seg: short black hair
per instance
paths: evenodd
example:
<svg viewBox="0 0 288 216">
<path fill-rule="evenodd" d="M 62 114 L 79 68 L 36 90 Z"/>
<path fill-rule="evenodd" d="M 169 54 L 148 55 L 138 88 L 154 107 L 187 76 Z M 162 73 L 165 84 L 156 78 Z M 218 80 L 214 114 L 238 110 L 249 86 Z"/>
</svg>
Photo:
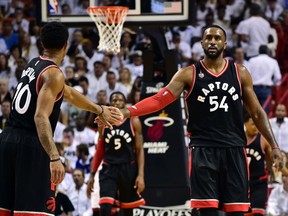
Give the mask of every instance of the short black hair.
<svg viewBox="0 0 288 216">
<path fill-rule="evenodd" d="M 69 126 L 67 127 L 62 131 L 66 133 L 67 133 L 71 132 L 73 135 L 74 137 L 74 131 L 72 127 Z"/>
<path fill-rule="evenodd" d="M 106 65 L 101 61 L 95 61 L 93 65 L 95 67 L 96 64 L 100 65 L 104 67 Z"/>
<path fill-rule="evenodd" d="M 219 25 L 212 24 L 214 25 L 210 25 L 206 27 L 203 29 L 201 39 L 203 39 L 204 33 L 207 29 L 212 28 L 217 28 L 223 31 L 224 37 L 226 41 L 226 31 L 223 29 L 225 28 L 223 28 Z"/>
<path fill-rule="evenodd" d="M 110 97 L 109 98 L 110 104 L 112 99 L 112 98 L 115 94 L 119 94 L 123 96 L 123 97 L 126 104 L 126 97 L 122 92 L 118 91 L 111 93 Z"/>
<path fill-rule="evenodd" d="M 79 144 L 76 148 L 79 153 L 84 153 L 84 155 L 89 155 L 89 150 L 87 145 L 83 143 Z"/>
<path fill-rule="evenodd" d="M 67 43 L 69 34 L 67 29 L 62 23 L 56 22 L 51 22 L 46 24 L 41 28 L 40 39 L 44 48 L 47 49 L 54 49 L 58 50 L 62 49 L 65 45 Z"/>
<path fill-rule="evenodd" d="M 267 45 L 260 45 L 259 50 L 259 54 L 268 54 L 269 53 L 269 49 L 268 49 Z"/>
<path fill-rule="evenodd" d="M 81 76 L 78 81 L 79 82 L 83 81 L 87 83 L 88 85 L 89 83 L 88 78 L 84 76 Z"/>
<path fill-rule="evenodd" d="M 250 14 L 250 15 L 254 16 L 255 15 L 261 15 L 262 14 L 262 10 L 260 5 L 255 3 L 252 3 L 250 6 L 250 12 L 249 10 Z"/>
</svg>

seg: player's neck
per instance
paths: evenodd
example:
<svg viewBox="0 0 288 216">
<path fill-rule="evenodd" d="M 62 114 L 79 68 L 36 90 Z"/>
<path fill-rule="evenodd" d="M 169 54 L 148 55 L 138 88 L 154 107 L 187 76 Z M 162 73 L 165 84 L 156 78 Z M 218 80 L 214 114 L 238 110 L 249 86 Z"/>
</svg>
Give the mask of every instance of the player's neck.
<svg viewBox="0 0 288 216">
<path fill-rule="evenodd" d="M 43 54 L 42 56 L 54 62 L 56 62 L 54 63 L 58 66 L 60 66 L 63 59 L 63 58 L 60 52 L 53 52 L 45 50 L 44 49 Z"/>
<path fill-rule="evenodd" d="M 203 62 L 206 67 L 210 70 L 217 73 L 217 72 L 222 71 L 225 66 L 226 62 L 222 57 L 216 58 L 218 59 L 213 59 L 206 57 L 204 57 Z"/>
<path fill-rule="evenodd" d="M 247 143 L 250 144 L 250 142 L 256 138 L 257 134 L 256 135 L 254 134 L 250 134 L 246 132 L 246 135 Z"/>
</svg>

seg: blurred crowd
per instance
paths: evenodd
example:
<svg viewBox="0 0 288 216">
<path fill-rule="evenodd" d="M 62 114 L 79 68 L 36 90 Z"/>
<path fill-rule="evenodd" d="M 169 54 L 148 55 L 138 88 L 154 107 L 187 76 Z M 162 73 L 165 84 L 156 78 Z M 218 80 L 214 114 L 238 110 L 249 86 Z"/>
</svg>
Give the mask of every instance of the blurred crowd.
<svg viewBox="0 0 288 216">
<path fill-rule="evenodd" d="M 226 59 L 233 59 L 236 63 L 243 64 L 247 67 L 253 79 L 254 89 L 261 104 L 264 105 L 271 93 L 274 86 L 280 85 L 283 75 L 288 72 L 288 0 L 197 0 L 197 10 L 196 20 L 189 25 L 181 26 L 165 27 L 165 33 L 168 49 L 176 49 L 178 57 L 176 62 L 183 66 L 187 66 L 201 59 L 204 55 L 200 40 L 203 28 L 212 24 L 220 25 L 227 31 L 227 48 L 225 52 Z M 66 77 L 66 83 L 73 87 L 96 103 L 107 105 L 111 92 L 120 91 L 126 96 L 129 104 L 133 104 L 139 101 L 144 68 L 143 53 L 148 50 L 153 51 L 152 39 L 143 33 L 135 32 L 127 28 L 123 31 L 121 39 L 121 51 L 117 54 L 97 51 L 99 36 L 96 27 L 74 27 L 69 29 L 70 34 L 67 54 L 61 68 Z M 86 196 L 86 183 L 89 176 L 91 160 L 96 148 L 98 135 L 97 126 L 94 122 L 95 115 L 80 110 L 64 102 L 55 133 L 54 139 L 65 164 L 67 174 L 64 181 L 58 186 L 58 201 L 64 203 L 66 207 L 59 210 L 56 214 L 60 216 L 64 212 L 75 215 L 92 215 L 92 209 L 98 209 L 97 196 L 97 189 L 93 195 L 94 199 Z M 5 123 L 9 117 L 11 102 L 16 87 L 23 70 L 29 61 L 43 52 L 39 40 L 40 24 L 35 21 L 35 2 L 31 0 L 0 0 L 0 106 L 1 129 L 5 128 Z M 288 120 L 286 116 L 286 108 L 284 104 L 280 104 L 276 108 L 271 124 L 276 137 L 283 152 L 284 157 L 287 163 L 288 141 Z M 276 215 L 280 212 L 288 215 L 288 177 L 275 172 L 275 177 L 270 183 L 274 188 L 274 184 L 283 185 L 283 189 L 275 193 L 285 193 L 280 196 L 273 196 L 273 200 L 268 203 L 269 215 Z M 85 13 L 89 4 L 89 0 L 59 0 L 59 14 Z M 277 206 L 278 197 L 285 201 L 286 205 Z M 158 71 L 154 74 L 158 81 L 164 75 Z M 112 3 L 116 1 L 99 1 L 105 4 Z M 265 111 L 270 112 L 268 104 Z"/>
</svg>

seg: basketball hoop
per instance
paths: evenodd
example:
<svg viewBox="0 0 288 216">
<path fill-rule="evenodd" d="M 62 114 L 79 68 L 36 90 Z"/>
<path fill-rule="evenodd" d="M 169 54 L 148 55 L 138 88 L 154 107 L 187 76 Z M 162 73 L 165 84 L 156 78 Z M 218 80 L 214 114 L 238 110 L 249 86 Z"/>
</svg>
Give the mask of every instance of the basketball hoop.
<svg viewBox="0 0 288 216">
<path fill-rule="evenodd" d="M 129 8 L 128 7 L 116 6 L 95 6 L 93 7 L 89 7 L 88 6 L 87 11 L 91 18 L 95 23 L 97 27 L 99 34 L 100 39 L 99 42 L 98 49 L 100 50 L 107 51 L 111 51 L 115 54 L 119 52 L 120 50 L 120 40 L 123 27 Z"/>
</svg>

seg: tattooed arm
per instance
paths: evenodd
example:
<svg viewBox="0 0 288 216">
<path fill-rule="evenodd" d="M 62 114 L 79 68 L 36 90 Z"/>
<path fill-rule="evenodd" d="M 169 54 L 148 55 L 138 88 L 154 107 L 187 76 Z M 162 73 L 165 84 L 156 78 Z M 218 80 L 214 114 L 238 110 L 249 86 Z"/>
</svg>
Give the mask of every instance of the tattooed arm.
<svg viewBox="0 0 288 216">
<path fill-rule="evenodd" d="M 63 90 L 64 86 L 64 81 L 65 79 L 62 73 L 58 69 L 52 68 L 46 71 L 46 72 L 42 74 L 40 82 L 41 87 L 38 96 L 37 105 L 35 114 L 34 119 L 39 139 L 43 147 L 50 158 L 51 163 L 50 161 L 51 181 L 52 183 L 59 184 L 63 180 L 65 171 L 63 166 L 60 160 L 58 160 L 59 156 L 58 151 L 54 142 L 53 137 L 51 125 L 49 120 L 49 116 L 51 115 L 54 105 L 55 100 L 58 94 Z"/>
</svg>

